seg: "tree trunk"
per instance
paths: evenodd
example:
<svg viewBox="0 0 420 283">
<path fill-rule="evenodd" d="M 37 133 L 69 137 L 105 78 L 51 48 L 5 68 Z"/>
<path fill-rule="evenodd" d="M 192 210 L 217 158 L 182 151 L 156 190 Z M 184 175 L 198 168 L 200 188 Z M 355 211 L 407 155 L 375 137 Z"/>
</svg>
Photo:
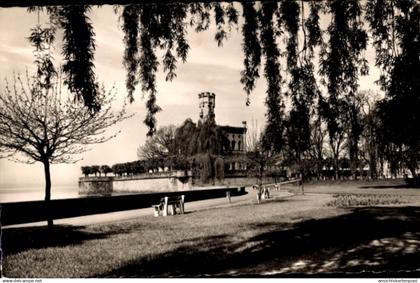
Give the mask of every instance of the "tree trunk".
<svg viewBox="0 0 420 283">
<path fill-rule="evenodd" d="M 372 180 L 376 180 L 378 178 L 377 165 L 377 160 L 376 155 L 374 151 L 371 151 L 369 158 L 369 166 L 370 176 Z"/>
<path fill-rule="evenodd" d="M 51 195 L 51 180 L 50 169 L 50 165 L 48 160 L 47 160 L 43 162 L 44 167 L 45 179 L 45 200 L 47 215 L 48 228 L 52 228 L 53 226 L 53 219 L 51 213 L 50 205 Z"/>
<path fill-rule="evenodd" d="M 338 180 L 339 178 L 339 164 L 338 155 L 337 157 L 334 153 L 334 161 L 333 159 L 334 165 L 334 180 Z"/>
</svg>

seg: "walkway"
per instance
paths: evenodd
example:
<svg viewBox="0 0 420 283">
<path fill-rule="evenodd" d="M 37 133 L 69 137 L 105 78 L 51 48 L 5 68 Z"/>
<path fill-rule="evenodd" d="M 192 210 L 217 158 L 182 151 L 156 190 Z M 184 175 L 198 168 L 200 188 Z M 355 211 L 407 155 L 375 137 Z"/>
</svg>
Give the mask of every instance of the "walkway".
<svg viewBox="0 0 420 283">
<path fill-rule="evenodd" d="M 95 224 L 100 224 L 131 220 L 142 216 L 153 215 L 153 211 L 151 207 L 147 208 L 108 213 L 62 219 L 54 220 L 54 224 L 64 225 L 83 226 Z M 227 198 L 220 198 L 197 201 L 189 202 L 186 199 L 185 208 L 186 212 L 191 212 L 215 208 L 232 206 L 241 205 L 249 203 L 256 203 L 256 191 L 249 188 L 247 188 L 247 194 L 240 196 L 231 197 L 231 203 L 228 202 Z M 274 190 L 270 192 L 272 198 L 283 198 L 292 196 L 293 195 L 283 190 L 279 191 Z M 43 222 L 39 222 L 15 225 L 6 226 L 2 228 L 37 226 L 43 226 L 47 224 L 44 220 Z"/>
</svg>

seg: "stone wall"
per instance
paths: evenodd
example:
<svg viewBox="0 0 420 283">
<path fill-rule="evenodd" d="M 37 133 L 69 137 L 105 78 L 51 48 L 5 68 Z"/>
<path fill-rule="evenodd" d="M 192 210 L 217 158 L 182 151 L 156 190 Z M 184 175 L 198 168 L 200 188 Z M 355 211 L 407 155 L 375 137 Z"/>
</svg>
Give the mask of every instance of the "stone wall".
<svg viewBox="0 0 420 283">
<path fill-rule="evenodd" d="M 235 187 L 250 186 L 257 183 L 257 177 L 235 176 L 228 176 L 223 180 L 220 181 L 216 180 L 209 184 L 203 184 L 197 179 L 193 179 L 187 175 L 181 176 L 180 174 L 174 175 L 160 175 L 154 176 L 149 174 L 146 176 L 112 177 L 84 177 L 79 179 L 79 194 L 84 195 L 109 195 L 115 192 L 141 192 L 145 193 L 156 192 L 169 192 L 186 191 L 195 189 L 199 189 L 217 186 L 220 187 Z M 266 177 L 262 180 L 264 184 L 279 182 L 280 178 Z"/>
<path fill-rule="evenodd" d="M 157 178 L 143 178 L 133 179 L 135 178 L 127 179 L 114 179 L 113 186 L 114 192 L 151 192 L 174 191 L 181 191 L 188 190 L 192 189 L 191 182 L 182 183 L 179 178 L 175 177 L 159 177 Z"/>
<path fill-rule="evenodd" d="M 79 194 L 82 195 L 111 195 L 113 191 L 113 177 L 107 177 L 103 176 L 105 177 L 84 177 L 79 179 Z"/>
</svg>

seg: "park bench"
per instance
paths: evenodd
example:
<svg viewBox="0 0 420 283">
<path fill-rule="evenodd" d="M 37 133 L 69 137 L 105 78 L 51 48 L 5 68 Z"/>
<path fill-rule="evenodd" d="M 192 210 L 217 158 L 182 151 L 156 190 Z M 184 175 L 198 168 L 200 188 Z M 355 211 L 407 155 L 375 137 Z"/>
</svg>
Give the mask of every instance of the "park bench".
<svg viewBox="0 0 420 283">
<path fill-rule="evenodd" d="M 169 209 L 167 208 L 171 207 L 172 216 L 176 214 L 176 210 L 178 209 L 180 214 L 184 214 L 184 201 L 185 197 L 186 196 L 183 195 L 179 196 L 169 196 L 162 198 L 159 204 L 155 205 L 153 205 L 154 213 L 156 217 L 161 215 L 166 217 L 169 213 Z"/>
</svg>

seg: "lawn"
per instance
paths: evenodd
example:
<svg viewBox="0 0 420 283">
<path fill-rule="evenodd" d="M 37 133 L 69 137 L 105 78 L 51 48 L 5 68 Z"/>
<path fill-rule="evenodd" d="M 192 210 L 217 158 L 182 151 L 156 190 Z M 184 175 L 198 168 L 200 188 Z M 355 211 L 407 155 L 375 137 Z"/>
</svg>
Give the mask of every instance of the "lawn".
<svg viewBox="0 0 420 283">
<path fill-rule="evenodd" d="M 135 277 L 274 276 L 337 276 L 388 277 L 393 275 L 416 277 L 420 276 L 420 207 L 400 202 L 397 206 L 341 207 L 327 205 L 338 198 L 328 194 L 318 195 L 309 195 L 266 201 L 261 204 L 246 204 L 191 212 L 183 215 L 156 218 L 152 216 L 140 217 L 136 220 L 103 225 L 92 225 L 84 227 L 56 226 L 52 232 L 42 227 L 4 229 L 3 234 L 3 245 L 5 254 L 4 275 L 8 277 Z"/>
</svg>

